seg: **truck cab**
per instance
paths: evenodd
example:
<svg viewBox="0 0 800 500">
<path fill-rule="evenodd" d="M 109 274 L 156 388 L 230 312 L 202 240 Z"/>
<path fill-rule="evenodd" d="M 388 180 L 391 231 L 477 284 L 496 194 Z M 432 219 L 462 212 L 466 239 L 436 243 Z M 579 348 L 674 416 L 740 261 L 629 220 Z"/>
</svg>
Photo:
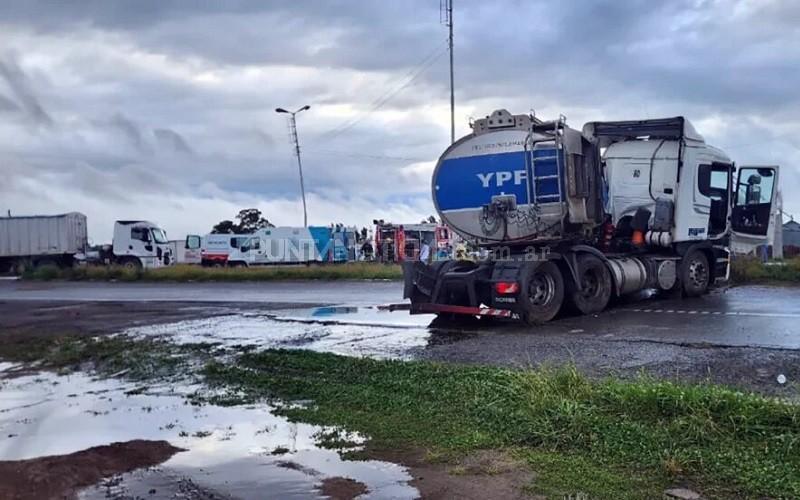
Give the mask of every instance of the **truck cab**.
<svg viewBox="0 0 800 500">
<path fill-rule="evenodd" d="M 175 260 L 165 231 L 152 222 L 146 221 L 121 220 L 115 222 L 112 250 L 115 263 L 131 268 L 148 269 L 173 265 Z"/>
</svg>

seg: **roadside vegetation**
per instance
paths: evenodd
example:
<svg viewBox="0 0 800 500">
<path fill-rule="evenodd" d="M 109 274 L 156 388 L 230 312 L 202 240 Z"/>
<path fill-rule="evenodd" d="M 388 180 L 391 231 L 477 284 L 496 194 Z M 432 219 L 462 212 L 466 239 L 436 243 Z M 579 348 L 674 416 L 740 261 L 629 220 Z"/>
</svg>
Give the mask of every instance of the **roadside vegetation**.
<svg viewBox="0 0 800 500">
<path fill-rule="evenodd" d="M 43 281 L 61 280 L 78 281 L 108 281 L 183 282 L 242 282 L 308 280 L 398 280 L 402 278 L 402 272 L 399 265 L 367 262 L 358 263 L 279 266 L 220 268 L 212 268 L 193 265 L 179 265 L 149 270 L 128 269 L 120 266 L 84 266 L 68 269 L 60 269 L 54 266 L 44 266 L 25 273 L 22 278 Z"/>
<path fill-rule="evenodd" d="M 173 376 L 205 381 L 207 388 L 191 396 L 192 404 L 236 405 L 268 400 L 290 420 L 340 428 L 370 437 L 364 456 L 373 449 L 426 450 L 429 461 L 451 463 L 480 450 L 497 450 L 528 466 L 535 474 L 527 492 L 552 498 L 565 498 L 580 492 L 588 498 L 659 498 L 666 488 L 684 484 L 710 498 L 800 498 L 800 408 L 796 403 L 739 392 L 714 385 L 693 385 L 659 381 L 643 377 L 632 381 L 587 379 L 572 368 L 518 370 L 494 367 L 451 365 L 417 361 L 383 361 L 303 351 L 232 349 L 210 344 L 173 345 L 165 339 L 134 339 L 122 336 L 92 338 L 78 337 L 29 339 L 0 343 L 0 358 L 61 370 L 92 368 L 102 373 L 141 379 L 142 386 Z M 333 447 L 341 439 L 328 439 Z"/>
<path fill-rule="evenodd" d="M 734 260 L 731 267 L 731 279 L 734 284 L 750 284 L 757 283 L 768 284 L 772 283 L 785 284 L 800 284 L 800 257 L 796 257 L 784 260 L 772 260 L 764 263 L 760 259 L 752 257 L 739 257 Z"/>
<path fill-rule="evenodd" d="M 665 487 L 682 483 L 694 484 L 708 497 L 800 497 L 800 406 L 712 385 L 685 385 L 642 378 L 628 383 L 618 380 L 590 381 L 573 369 L 547 370 L 525 370 L 350 358 L 304 351 L 268 351 L 242 355 L 234 365 L 212 364 L 205 369 L 207 381 L 229 390 L 229 396 L 215 396 L 215 403 L 239 404 L 266 398 L 289 402 L 310 400 L 313 404 L 284 406 L 281 412 L 290 418 L 323 425 L 338 425 L 367 435 L 379 446 L 413 446 L 430 448 L 435 455 L 456 455 L 479 449 L 504 449 L 530 464 L 537 476 L 531 490 L 557 499 L 580 491 L 592 498 L 659 498 Z"/>
</svg>

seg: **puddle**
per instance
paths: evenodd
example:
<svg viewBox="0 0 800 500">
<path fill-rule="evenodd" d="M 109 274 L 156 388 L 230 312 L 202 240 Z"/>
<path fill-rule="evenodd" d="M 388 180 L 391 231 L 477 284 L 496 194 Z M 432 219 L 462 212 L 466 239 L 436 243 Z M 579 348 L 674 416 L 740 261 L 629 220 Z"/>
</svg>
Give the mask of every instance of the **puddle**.
<svg viewBox="0 0 800 500">
<path fill-rule="evenodd" d="M 406 310 L 400 310 L 392 311 L 373 306 L 369 307 L 341 306 L 327 306 L 308 309 L 295 309 L 275 312 L 272 316 L 279 319 L 336 324 L 363 325 L 393 327 L 420 328 L 426 328 L 436 317 L 432 314 L 411 314 Z"/>
<path fill-rule="evenodd" d="M 60 376 L 48 372 L 0 380 L 0 459 L 11 460 L 70 453 L 94 446 L 134 439 L 165 440 L 188 451 L 178 453 L 158 467 L 125 474 L 83 491 L 80 498 L 172 497 L 303 498 L 319 496 L 318 487 L 324 478 L 343 476 L 364 483 L 369 491 L 368 498 L 416 498 L 417 490 L 407 484 L 411 477 L 401 465 L 379 461 L 343 461 L 336 451 L 321 449 L 317 444 L 321 433 L 332 429 L 291 422 L 271 414 L 269 405 L 226 407 L 210 405 L 192 406 L 183 396 L 197 387 L 167 385 L 142 387 L 117 379 L 94 379 L 82 373 Z M 349 435 L 346 441 L 358 443 L 361 437 Z"/>
<path fill-rule="evenodd" d="M 122 332 L 131 336 L 162 335 L 179 344 L 203 342 L 219 343 L 226 346 L 253 345 L 264 348 L 299 348 L 351 356 L 363 356 L 376 358 L 411 359 L 421 349 L 428 345 L 432 333 L 426 328 L 433 316 L 412 316 L 406 311 L 383 311 L 375 308 L 337 307 L 324 307 L 304 310 L 277 311 L 268 315 L 248 313 L 180 321 L 173 323 L 130 328 Z"/>
</svg>

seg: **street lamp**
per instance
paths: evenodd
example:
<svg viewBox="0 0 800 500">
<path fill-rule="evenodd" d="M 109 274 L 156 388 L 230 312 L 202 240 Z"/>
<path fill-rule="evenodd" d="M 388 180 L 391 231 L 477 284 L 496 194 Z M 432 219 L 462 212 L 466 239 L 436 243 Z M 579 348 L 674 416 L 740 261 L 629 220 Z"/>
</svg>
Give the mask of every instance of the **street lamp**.
<svg viewBox="0 0 800 500">
<path fill-rule="evenodd" d="M 304 219 L 304 227 L 308 227 L 307 218 L 307 210 L 302 167 L 298 134 L 296 124 L 296 115 L 301 112 L 310 109 L 310 105 L 306 105 L 292 112 L 280 107 L 275 109 L 276 113 L 285 113 L 290 115 L 290 130 L 292 139 L 295 147 L 295 151 L 297 158 L 303 207 Z"/>
</svg>

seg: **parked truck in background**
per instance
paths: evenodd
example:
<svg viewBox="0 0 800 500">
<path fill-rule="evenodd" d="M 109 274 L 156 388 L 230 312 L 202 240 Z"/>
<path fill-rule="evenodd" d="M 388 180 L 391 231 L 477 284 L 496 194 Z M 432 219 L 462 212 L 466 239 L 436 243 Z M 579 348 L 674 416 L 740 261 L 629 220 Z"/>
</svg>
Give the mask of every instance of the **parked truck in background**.
<svg viewBox="0 0 800 500">
<path fill-rule="evenodd" d="M 37 266 L 50 265 L 61 267 L 71 267 L 77 259 L 84 258 L 88 245 L 87 221 L 85 215 L 74 212 L 64 214 L 47 216 L 28 216 L 0 217 L 0 273 L 17 272 Z"/>
<path fill-rule="evenodd" d="M 550 321 L 563 307 L 584 315 L 602 311 L 612 298 L 651 288 L 696 296 L 729 279 L 732 236 L 751 245 L 766 241 L 778 185 L 778 166 L 738 166 L 722 151 L 709 145 L 684 117 L 646 120 L 587 123 L 580 132 L 567 126 L 565 119 L 544 122 L 530 115 L 516 115 L 501 109 L 472 123 L 472 133 L 455 142 L 441 156 L 432 175 L 432 196 L 442 222 L 489 256 L 479 261 L 447 260 L 429 264 L 416 261 L 404 262 L 404 296 L 411 299 L 411 313 L 463 314 L 514 317 L 532 324 Z"/>
<path fill-rule="evenodd" d="M 306 228 L 302 227 L 273 227 L 260 229 L 248 237 L 238 248 L 231 251 L 228 256 L 228 265 L 232 267 L 278 264 L 294 264 L 320 262 L 345 262 L 351 256 L 355 259 L 355 231 L 323 226 L 311 226 Z"/>
<path fill-rule="evenodd" d="M 448 254 L 452 253 L 453 242 L 449 228 L 443 224 L 435 223 L 401 224 L 392 223 L 381 220 L 375 220 L 375 233 L 376 259 L 381 262 L 396 262 L 413 261 L 418 258 L 421 245 L 426 242 L 430 245 L 431 251 L 435 254 L 439 253 Z"/>
<path fill-rule="evenodd" d="M 132 268 L 151 268 L 171 265 L 174 261 L 165 232 L 154 223 L 146 221 L 115 221 L 112 245 L 102 245 L 94 250 L 89 247 L 87 221 L 86 215 L 76 212 L 66 214 L 45 216 L 0 217 L 0 272 L 21 272 L 28 269 L 49 265 L 64 268 L 86 263 L 117 264 Z"/>
</svg>

